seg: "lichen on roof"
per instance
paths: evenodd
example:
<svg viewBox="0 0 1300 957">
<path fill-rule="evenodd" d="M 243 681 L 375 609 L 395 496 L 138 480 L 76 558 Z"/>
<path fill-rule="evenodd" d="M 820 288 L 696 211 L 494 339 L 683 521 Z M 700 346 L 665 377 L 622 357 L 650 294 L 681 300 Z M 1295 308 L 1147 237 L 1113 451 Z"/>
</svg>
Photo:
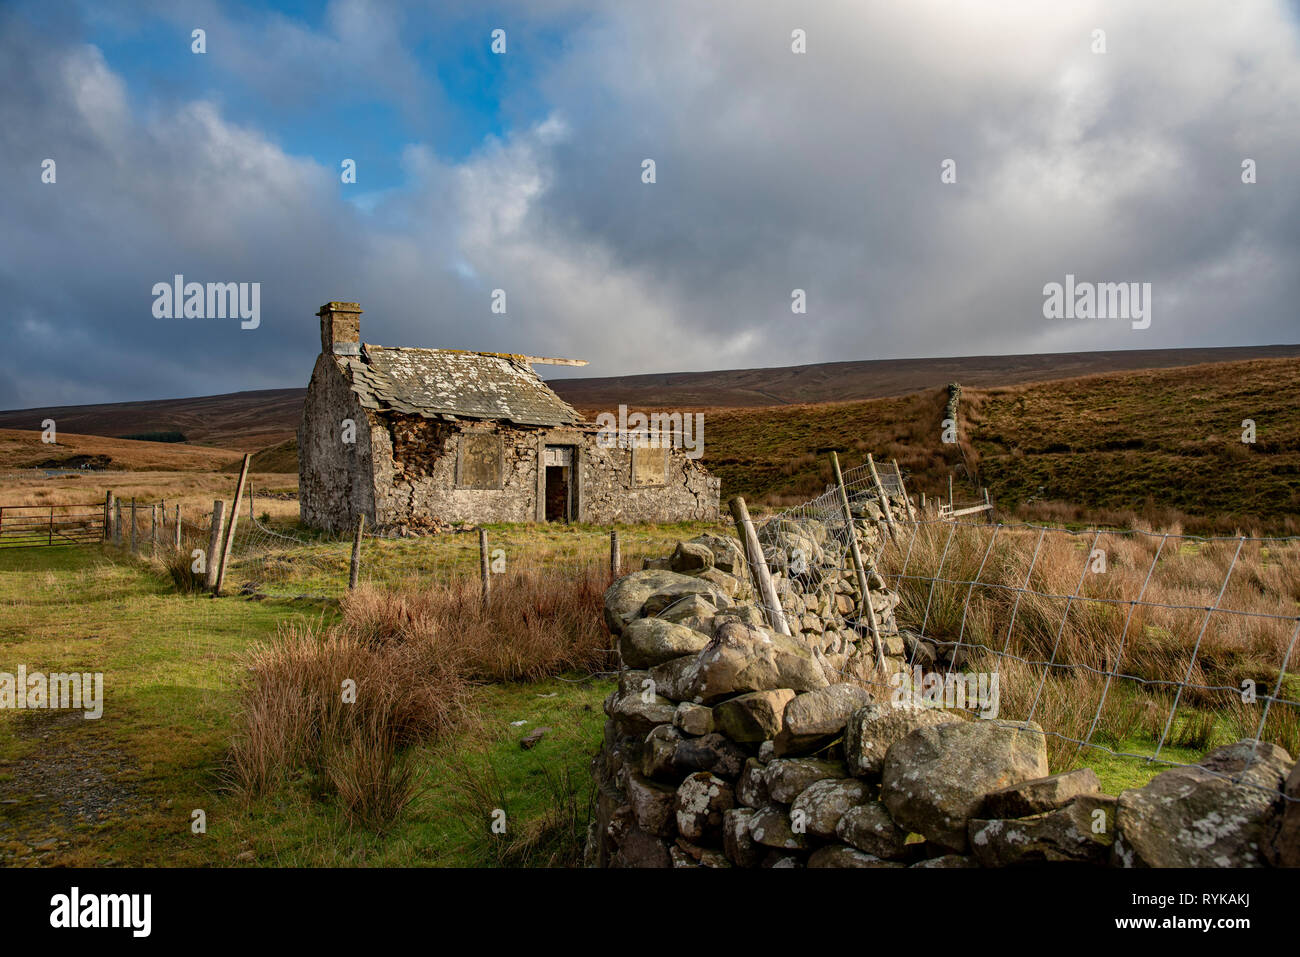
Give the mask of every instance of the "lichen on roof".
<svg viewBox="0 0 1300 957">
<path fill-rule="evenodd" d="M 444 416 L 508 422 L 520 425 L 555 426 L 579 423 L 582 417 L 547 386 L 526 361 L 526 355 L 469 352 L 461 350 L 388 347 L 366 344 L 360 356 L 335 356 L 363 407 L 375 411 L 391 411 L 435 417 Z"/>
</svg>

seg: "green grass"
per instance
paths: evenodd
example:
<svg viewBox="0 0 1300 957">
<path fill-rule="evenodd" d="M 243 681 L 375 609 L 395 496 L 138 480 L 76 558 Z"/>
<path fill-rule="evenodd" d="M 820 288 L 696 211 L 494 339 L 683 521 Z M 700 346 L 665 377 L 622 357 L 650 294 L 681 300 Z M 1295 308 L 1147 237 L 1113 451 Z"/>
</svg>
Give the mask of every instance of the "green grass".
<svg viewBox="0 0 1300 957">
<path fill-rule="evenodd" d="M 231 729 L 240 656 L 251 644 L 271 637 L 283 620 L 333 620 L 331 605 L 177 595 L 161 571 L 104 549 L 33 549 L 0 555 L 0 669 L 103 671 L 105 683 L 104 717 L 94 722 L 63 712 L 0 712 L 0 792 L 20 803 L 0 806 L 0 860 L 90 866 L 291 864 L 476 866 L 505 861 L 516 864 L 570 863 L 579 843 L 572 833 L 586 818 L 566 828 L 552 818 L 565 802 L 585 815 L 590 785 L 586 767 L 599 741 L 604 718 L 600 704 L 610 684 L 572 675 L 539 683 L 484 686 L 476 690 L 478 726 L 451 741 L 416 755 L 424 778 L 421 795 L 393 829 L 380 836 L 349 826 L 337 802 L 319 799 L 313 782 L 303 779 L 265 799 L 247 805 L 224 787 L 222 768 Z M 61 761 L 69 761 L 64 782 L 80 776 L 78 760 L 102 768 L 105 780 L 89 791 L 95 801 L 127 795 L 131 811 L 87 823 L 65 818 L 55 807 L 59 795 L 38 798 L 24 782 L 35 762 L 45 762 L 56 775 Z M 507 812 L 507 835 L 494 836 L 483 820 L 485 781 L 495 781 L 495 804 Z M 518 739 L 538 725 L 554 729 L 530 752 L 520 749 Z M 50 837 L 67 844 L 41 856 L 27 849 Z M 191 833 L 191 811 L 206 812 L 207 834 Z"/>
</svg>

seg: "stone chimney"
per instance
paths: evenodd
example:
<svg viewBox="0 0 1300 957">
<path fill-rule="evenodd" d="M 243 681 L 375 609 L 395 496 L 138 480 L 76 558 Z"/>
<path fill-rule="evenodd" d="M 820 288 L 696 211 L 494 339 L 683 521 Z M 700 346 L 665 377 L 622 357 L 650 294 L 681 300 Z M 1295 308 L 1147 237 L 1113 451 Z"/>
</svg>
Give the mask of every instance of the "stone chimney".
<svg viewBox="0 0 1300 957">
<path fill-rule="evenodd" d="M 359 318 L 362 312 L 358 303 L 350 302 L 331 301 L 323 305 L 317 314 L 320 318 L 322 352 L 326 354 L 347 355 L 360 355 Z"/>
</svg>

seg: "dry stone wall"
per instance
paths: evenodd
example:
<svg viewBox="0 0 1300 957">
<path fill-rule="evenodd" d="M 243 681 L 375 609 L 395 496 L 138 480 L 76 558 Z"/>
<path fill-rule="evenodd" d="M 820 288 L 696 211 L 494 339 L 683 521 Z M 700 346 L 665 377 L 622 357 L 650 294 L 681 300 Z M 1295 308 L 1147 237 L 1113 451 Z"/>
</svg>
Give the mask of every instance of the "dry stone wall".
<svg viewBox="0 0 1300 957">
<path fill-rule="evenodd" d="M 856 580 L 843 554 L 844 528 L 804 517 L 768 523 L 759 534 L 794 635 L 776 634 L 757 602 L 739 540 L 709 534 L 678 544 L 672 554 L 616 581 L 605 594 L 604 615 L 623 659 L 617 687 L 606 699 L 604 740 L 591 766 L 598 798 L 586 845 L 586 864 L 596 867 L 1000 867 L 1064 863 L 1098 866 L 1300 866 L 1300 770 L 1284 749 L 1248 741 L 1215 750 L 1194 767 L 1175 767 L 1156 776 L 1146 787 L 1108 796 L 1090 768 L 1050 775 L 1043 729 L 1031 722 L 984 719 L 931 706 L 913 692 L 910 669 L 931 646 L 897 625 L 897 597 L 874 572 L 868 584 L 885 635 L 886 669 L 877 672 L 865 625 L 856 620 Z M 880 508 L 855 505 L 855 523 L 868 555 L 880 546 Z"/>
</svg>

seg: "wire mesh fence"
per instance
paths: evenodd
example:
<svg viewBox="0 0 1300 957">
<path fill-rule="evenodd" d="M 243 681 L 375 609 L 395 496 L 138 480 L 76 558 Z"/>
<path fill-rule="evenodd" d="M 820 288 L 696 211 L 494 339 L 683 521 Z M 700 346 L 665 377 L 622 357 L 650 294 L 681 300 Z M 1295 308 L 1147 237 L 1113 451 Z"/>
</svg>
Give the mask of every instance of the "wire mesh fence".
<svg viewBox="0 0 1300 957">
<path fill-rule="evenodd" d="M 757 522 L 756 532 L 792 634 L 809 643 L 830 669 L 884 697 L 955 709 L 986 719 L 1035 722 L 1042 727 L 1053 767 L 1063 769 L 1092 759 L 1160 766 L 1195 765 L 1208 749 L 1246 740 L 1255 754 L 1263 741 L 1300 754 L 1300 678 L 1294 671 L 1300 625 L 1300 541 L 1294 538 L 1202 537 L 1137 529 L 1069 529 L 907 513 L 901 488 L 874 479 L 866 466 L 843 473 L 848 516 L 838 489 Z M 881 670 L 863 650 L 872 639 L 849 555 L 855 535 L 870 576 L 871 605 L 891 660 Z M 778 609 L 759 599 L 770 622 Z M 1246 769 L 1226 776 L 1241 783 Z"/>
</svg>

